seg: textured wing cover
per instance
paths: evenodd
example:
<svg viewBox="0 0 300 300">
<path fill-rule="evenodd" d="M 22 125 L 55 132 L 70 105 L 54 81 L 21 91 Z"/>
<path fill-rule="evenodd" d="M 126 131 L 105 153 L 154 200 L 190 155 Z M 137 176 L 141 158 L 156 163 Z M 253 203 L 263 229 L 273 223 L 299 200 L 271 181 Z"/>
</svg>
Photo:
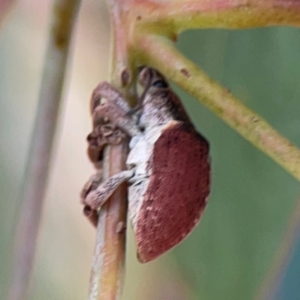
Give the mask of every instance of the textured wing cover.
<svg viewBox="0 0 300 300">
<path fill-rule="evenodd" d="M 148 166 L 152 169 L 152 174 L 137 221 L 136 234 L 139 261 L 143 262 L 147 262 L 154 259 L 177 244 L 188 235 L 200 219 L 201 214 L 204 210 L 209 192 L 210 181 L 209 146 L 207 141 L 191 128 L 180 122 L 173 121 L 168 124 L 160 137 L 156 142 L 154 146 L 153 156 Z"/>
</svg>

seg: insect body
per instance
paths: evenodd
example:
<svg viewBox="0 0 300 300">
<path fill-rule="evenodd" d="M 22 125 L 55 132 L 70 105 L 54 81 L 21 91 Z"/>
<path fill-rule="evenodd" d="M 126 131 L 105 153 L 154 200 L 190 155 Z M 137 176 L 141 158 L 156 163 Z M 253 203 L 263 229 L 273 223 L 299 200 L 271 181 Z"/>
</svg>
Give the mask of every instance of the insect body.
<svg viewBox="0 0 300 300">
<path fill-rule="evenodd" d="M 132 114 L 129 106 L 121 94 L 107 83 L 100 84 L 94 93 L 92 100 L 92 108 L 94 124 L 94 130 L 92 134 L 97 139 L 90 143 L 89 151 L 91 160 L 95 163 L 100 159 L 104 144 L 118 142 L 123 132 L 130 136 L 130 151 L 126 162 L 127 170 L 120 172 L 97 186 L 92 188 L 85 188 L 82 194 L 82 202 L 93 209 L 99 208 L 112 194 L 121 183 L 127 181 L 129 185 L 129 212 L 135 235 L 139 260 L 143 262 L 151 261 L 173 247 L 186 237 L 198 222 L 205 207 L 209 193 L 210 181 L 209 146 L 207 142 L 194 128 L 178 97 L 172 92 L 163 76 L 153 69 L 149 68 L 143 68 L 139 75 L 139 81 L 144 88 L 140 101 L 140 109 Z M 107 98 L 105 103 L 101 104 L 99 98 Z M 104 137 L 105 130 L 110 133 Z M 97 131 L 101 133 L 97 135 Z"/>
</svg>

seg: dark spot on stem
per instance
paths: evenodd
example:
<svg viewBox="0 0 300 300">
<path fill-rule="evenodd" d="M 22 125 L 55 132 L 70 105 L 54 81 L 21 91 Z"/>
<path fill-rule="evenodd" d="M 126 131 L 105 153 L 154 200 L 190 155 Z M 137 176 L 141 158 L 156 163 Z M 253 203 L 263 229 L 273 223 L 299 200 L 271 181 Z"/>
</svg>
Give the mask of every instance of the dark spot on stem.
<svg viewBox="0 0 300 300">
<path fill-rule="evenodd" d="M 64 4 L 62 5 L 56 5 L 54 8 L 55 12 L 55 16 L 56 16 L 54 24 L 52 28 L 52 33 L 54 40 L 55 45 L 58 49 L 62 49 L 66 47 L 68 44 L 70 37 L 71 33 L 72 23 L 73 14 L 76 13 L 73 9 L 73 5 Z"/>
<path fill-rule="evenodd" d="M 184 76 L 188 78 L 189 77 L 192 75 L 190 73 L 187 69 L 183 68 L 179 71 L 184 75 Z"/>
</svg>

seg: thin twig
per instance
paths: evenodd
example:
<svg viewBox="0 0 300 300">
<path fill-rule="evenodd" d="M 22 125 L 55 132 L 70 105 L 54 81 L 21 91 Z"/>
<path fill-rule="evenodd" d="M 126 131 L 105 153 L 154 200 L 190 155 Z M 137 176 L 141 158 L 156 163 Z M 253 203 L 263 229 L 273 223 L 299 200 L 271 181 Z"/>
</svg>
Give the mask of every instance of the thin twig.
<svg viewBox="0 0 300 300">
<path fill-rule="evenodd" d="M 126 185 L 122 185 L 112 196 L 100 210 L 97 229 L 95 249 L 91 274 L 89 293 L 89 300 L 113 300 L 120 299 L 123 287 L 124 279 L 125 251 L 126 232 L 125 230 L 127 219 L 127 190 Z M 111 19 L 113 38 L 113 43 L 111 67 L 111 80 L 115 87 L 122 89 L 127 99 L 132 98 L 132 90 L 130 93 L 130 87 L 123 83 L 121 76 L 123 70 L 128 70 L 127 50 L 126 41 L 127 32 L 126 27 L 122 21 L 123 8 L 127 9 L 127 0 L 107 0 Z M 128 153 L 127 140 L 123 144 L 108 147 L 105 152 L 103 171 L 103 180 L 125 169 L 125 163 Z"/>
<path fill-rule="evenodd" d="M 206 106 L 236 131 L 275 161 L 298 180 L 300 180 L 300 150 L 275 130 L 262 118 L 257 114 L 253 112 L 233 97 L 231 93 L 212 80 L 197 66 L 182 55 L 173 45 L 169 40 L 160 37 L 147 35 L 141 35 L 135 44 L 139 46 L 139 51 L 136 51 L 136 56 L 143 63 L 154 67 L 161 71 L 170 79 L 200 102 Z"/>
<path fill-rule="evenodd" d="M 43 76 L 39 96 L 39 100 L 29 154 L 28 160 L 25 172 L 23 187 L 21 192 L 22 202 L 21 214 L 17 230 L 17 237 L 15 247 L 15 254 L 13 263 L 12 284 L 9 293 L 8 300 L 22 300 L 26 299 L 27 291 L 34 259 L 35 250 L 43 203 L 49 171 L 52 148 L 57 121 L 67 62 L 71 37 L 80 1 L 78 0 L 55 0 L 53 6 L 51 27 L 49 33 L 49 39 L 44 64 Z"/>
<path fill-rule="evenodd" d="M 127 207 L 126 197 L 127 195 L 127 189 L 126 185 L 122 185 L 112 196 L 106 204 L 101 207 L 97 229 L 95 250 L 91 275 L 89 294 L 88 300 L 100 300 L 104 299 L 111 300 L 120 299 L 123 287 L 124 275 L 125 249 L 125 245 L 126 237 L 124 228 L 126 227 Z M 127 147 L 123 144 L 109 147 L 105 151 L 103 175 L 105 179 L 125 168 L 125 162 L 127 155 Z"/>
</svg>

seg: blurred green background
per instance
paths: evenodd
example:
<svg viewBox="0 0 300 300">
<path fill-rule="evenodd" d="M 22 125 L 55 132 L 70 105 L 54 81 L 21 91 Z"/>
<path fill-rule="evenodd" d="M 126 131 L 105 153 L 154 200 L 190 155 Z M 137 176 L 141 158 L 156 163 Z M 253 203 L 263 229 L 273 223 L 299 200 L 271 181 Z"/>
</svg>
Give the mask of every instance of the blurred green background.
<svg viewBox="0 0 300 300">
<path fill-rule="evenodd" d="M 245 299 L 299 299 L 300 250 L 299 231 L 300 209 L 300 184 L 191 97 L 176 89 L 182 98 L 185 105 L 198 129 L 210 141 L 212 165 L 212 191 L 209 204 L 200 224 L 184 242 L 164 256 L 149 264 L 141 265 L 136 261 L 134 243 L 131 231 L 128 240 L 126 279 L 123 299 L 137 300 L 142 299 L 176 300 L 191 299 L 220 300 Z M 85 137 L 91 127 L 88 110 L 88 105 L 91 92 L 98 82 L 107 78 L 109 55 L 109 21 L 105 5 L 100 1 L 85 0 L 82 5 L 71 56 L 55 150 L 40 234 L 35 267 L 30 290 L 30 299 L 86 299 L 94 243 L 94 230 L 81 214 L 78 192 L 93 170 L 86 157 Z M 179 37 L 178 48 L 199 65 L 213 78 L 226 87 L 247 106 L 254 110 L 294 143 L 300 147 L 300 56 L 300 30 L 291 28 L 269 28 L 250 30 L 204 30 L 186 32 Z M 50 10 L 50 1 L 22 0 L 12 10 L 0 32 L 0 246 L 0 299 L 3 299 L 9 283 L 9 273 L 12 255 L 13 236 L 20 205 L 18 197 L 26 159 L 37 99 Z"/>
</svg>

